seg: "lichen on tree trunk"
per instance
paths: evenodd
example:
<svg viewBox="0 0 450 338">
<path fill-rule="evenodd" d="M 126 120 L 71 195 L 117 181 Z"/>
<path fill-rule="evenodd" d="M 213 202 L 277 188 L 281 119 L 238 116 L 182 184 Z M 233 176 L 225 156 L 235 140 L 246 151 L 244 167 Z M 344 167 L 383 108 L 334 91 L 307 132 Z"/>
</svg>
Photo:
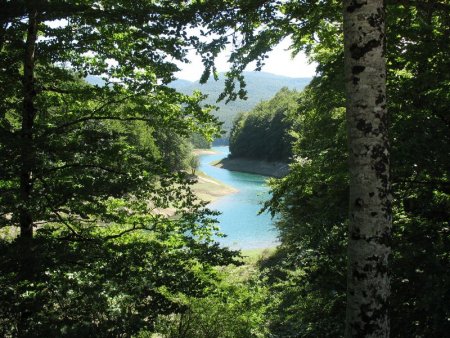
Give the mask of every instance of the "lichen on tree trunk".
<svg viewBox="0 0 450 338">
<path fill-rule="evenodd" d="M 350 197 L 348 248 L 348 271 L 346 329 L 346 337 L 389 337 L 388 300 L 390 289 L 390 281 L 388 263 L 390 252 L 391 221 L 391 202 L 389 180 L 389 148 L 387 130 L 386 87 L 386 66 L 384 53 L 385 43 L 384 23 L 385 19 L 383 0 L 345 0 L 344 5 L 344 26 L 347 121 L 349 145 Z"/>
</svg>

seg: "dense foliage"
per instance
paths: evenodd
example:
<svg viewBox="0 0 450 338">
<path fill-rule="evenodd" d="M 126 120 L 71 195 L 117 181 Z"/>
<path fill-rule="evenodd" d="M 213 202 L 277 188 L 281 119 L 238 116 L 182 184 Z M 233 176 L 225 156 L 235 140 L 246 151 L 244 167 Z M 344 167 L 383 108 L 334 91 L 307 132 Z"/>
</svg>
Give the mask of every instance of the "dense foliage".
<svg viewBox="0 0 450 338">
<path fill-rule="evenodd" d="M 392 171 L 394 200 L 391 315 L 392 337 L 431 336 L 445 336 L 449 329 L 450 299 L 449 289 L 450 213 L 450 185 L 448 179 L 450 151 L 448 136 L 450 132 L 447 116 L 442 109 L 450 106 L 448 91 L 449 58 L 448 39 L 450 24 L 445 10 L 438 6 L 427 5 L 415 7 L 391 5 L 388 9 L 389 36 L 388 55 L 389 67 L 388 81 L 389 109 L 391 116 Z M 268 205 L 273 212 L 281 216 L 278 226 L 282 242 L 276 267 L 272 269 L 272 290 L 280 295 L 282 300 L 273 312 L 272 332 L 281 337 L 337 337 L 343 335 L 345 318 L 346 266 L 346 230 L 348 198 L 347 149 L 346 145 L 344 95 L 341 84 L 343 63 L 341 46 L 334 42 L 310 47 L 319 63 L 320 74 L 301 95 L 296 122 L 293 129 L 296 140 L 294 144 L 294 158 L 289 176 L 272 182 L 273 197 Z M 339 38 L 339 26 L 333 24 L 331 28 Z"/>
<path fill-rule="evenodd" d="M 39 230 L 33 245 L 33 280 L 24 280 L 17 275 L 17 257 L 23 253 L 19 243 L 1 243 L 0 252 L 2 259 L 0 266 L 2 273 L 0 277 L 0 332 L 2 336 L 32 335 L 40 337 L 83 336 L 108 337 L 115 336 L 131 336 L 143 330 L 153 331 L 157 316 L 184 312 L 187 306 L 180 297 L 204 297 L 216 288 L 214 282 L 218 277 L 212 267 L 229 263 L 231 255 L 218 247 L 199 243 L 182 235 L 183 228 L 191 231 L 191 225 L 186 221 L 182 223 L 165 220 L 158 222 L 158 228 L 145 232 L 133 232 L 105 241 L 103 233 L 90 241 L 67 242 L 50 235 L 48 230 Z M 116 231 L 120 231 L 124 224 L 116 225 Z M 107 235 L 111 229 L 105 229 Z"/>
<path fill-rule="evenodd" d="M 169 84 L 182 93 L 191 95 L 195 90 L 200 90 L 203 94 L 208 95 L 204 102 L 217 106 L 217 110 L 212 113 L 223 123 L 223 130 L 227 133 L 222 137 L 228 140 L 230 131 L 233 125 L 233 122 L 238 114 L 242 112 L 247 112 L 251 110 L 262 101 L 267 101 L 278 91 L 285 87 L 294 90 L 300 91 L 310 82 L 311 78 L 293 78 L 266 73 L 245 71 L 243 75 L 245 79 L 246 99 L 237 99 L 234 101 L 226 103 L 224 101 L 216 102 L 223 90 L 226 79 L 226 73 L 218 73 L 218 80 L 211 79 L 207 82 L 203 84 L 182 80 L 177 80 Z"/>
<path fill-rule="evenodd" d="M 249 112 L 239 114 L 236 118 L 230 133 L 230 152 L 232 157 L 240 157 L 272 161 L 278 161 L 287 162 L 292 154 L 291 149 L 292 138 L 288 133 L 293 122 L 288 118 L 296 107 L 297 92 L 284 87 L 270 100 L 259 103 L 256 107 Z"/>
<path fill-rule="evenodd" d="M 270 335 L 267 324 L 267 312 L 270 296 L 264 281 L 259 278 L 255 266 L 255 262 L 250 262 L 250 264 L 239 267 L 226 268 L 222 271 L 223 279 L 219 284 L 217 290 L 213 291 L 204 298 L 191 298 L 186 301 L 187 311 L 176 316 L 160 316 L 157 326 L 157 331 L 169 338 L 210 338 L 214 337 L 233 338 L 247 337 L 252 338 L 261 338 Z"/>
<path fill-rule="evenodd" d="M 194 148 L 199 149 L 209 149 L 211 146 L 211 142 L 208 141 L 205 137 L 198 133 L 194 133 L 190 136 L 189 140 Z"/>
<path fill-rule="evenodd" d="M 210 140 L 218 131 L 219 124 L 201 102 L 204 97 L 197 92 L 190 96 L 179 93 L 167 86 L 177 68 L 173 61 L 186 62 L 185 56 L 191 48 L 207 49 L 197 36 L 188 33 L 189 28 L 201 23 L 196 5 L 166 1 L 10 1 L 2 2 L 0 18 L 0 218 L 1 243 L 0 288 L 0 335 L 5 336 L 130 336 L 144 329 L 151 330 L 158 315 L 185 311 L 179 296 L 199 297 L 215 287 L 213 266 L 230 264 L 236 254 L 220 248 L 211 239 L 215 229 L 214 213 L 195 197 L 190 188 L 189 175 L 183 171 L 191 165 L 188 139 L 195 131 Z M 95 76 L 103 80 L 89 84 L 83 79 Z"/>
<path fill-rule="evenodd" d="M 237 27 L 241 35 L 229 35 L 235 47 L 230 58 L 234 65 L 230 72 L 231 78 L 227 83 L 227 91 L 235 88 L 235 80 L 242 81 L 241 71 L 254 60 L 257 66 L 263 65 L 266 52 L 288 35 L 293 38 L 293 51 L 305 50 L 318 65 L 318 76 L 300 97 L 298 113 L 290 134 L 295 136 L 291 173 L 287 177 L 272 182 L 273 197 L 267 206 L 280 217 L 278 225 L 282 242 L 278 255 L 268 262 L 271 290 L 278 300 L 272 304 L 269 322 L 272 334 L 281 337 L 338 337 L 343 335 L 345 318 L 347 213 L 348 207 L 347 141 L 345 136 L 342 16 L 342 1 L 327 0 L 318 2 L 298 1 L 231 1 L 227 3 L 231 10 L 226 12 L 221 1 L 216 6 L 221 11 L 208 26 L 225 36 L 226 28 Z M 450 301 L 449 297 L 450 245 L 449 221 L 450 217 L 449 149 L 449 69 L 450 3 L 438 0 L 410 2 L 386 1 L 387 22 L 388 110 L 390 114 L 390 139 L 392 147 L 393 238 L 391 320 L 393 337 L 428 336 L 445 336 L 449 330 Z"/>
<path fill-rule="evenodd" d="M 340 337 L 344 330 L 346 279 L 346 235 L 348 200 L 347 153 L 344 110 L 341 1 L 142 1 L 61 1 L 3 1 L 0 16 L 0 162 L 0 334 L 4 336 L 147 336 L 157 331 L 171 337 Z M 444 337 L 450 330 L 450 222 L 449 143 L 450 71 L 450 6 L 447 1 L 408 2 L 388 0 L 388 87 L 391 121 L 392 167 L 394 201 L 391 318 L 393 337 Z M 216 72 L 211 59 L 231 41 L 235 47 L 230 58 L 234 63 L 223 97 L 245 96 L 245 91 L 235 91 L 246 65 L 256 59 L 256 68 L 261 68 L 266 51 L 290 34 L 296 51 L 303 49 L 318 63 L 318 75 L 302 94 L 283 89 L 273 100 L 260 104 L 252 113 L 239 115 L 232 137 L 239 150 L 271 160 L 292 158 L 290 175 L 271 182 L 273 196 L 266 206 L 276 215 L 281 244 L 275 255 L 261 264 L 260 276 L 224 282 L 218 267 L 235 262 L 236 254 L 220 248 L 211 240 L 215 229 L 214 213 L 192 195 L 189 176 L 183 170 L 196 167 L 186 140 L 200 136 L 209 142 L 218 129 L 218 123 L 202 105 L 202 94 L 184 95 L 169 87 L 177 67 L 170 60 L 185 62 L 188 49 L 195 48 L 201 53 L 206 69 L 202 81 Z M 204 24 L 214 36 L 201 42 L 203 36 L 190 29 Z M 101 83 L 88 84 L 84 79 L 91 75 L 103 77 Z M 30 223 L 33 229 L 18 237 L 18 228 L 26 230 Z M 293 138 L 292 154 L 287 152 L 289 137 Z"/>
</svg>

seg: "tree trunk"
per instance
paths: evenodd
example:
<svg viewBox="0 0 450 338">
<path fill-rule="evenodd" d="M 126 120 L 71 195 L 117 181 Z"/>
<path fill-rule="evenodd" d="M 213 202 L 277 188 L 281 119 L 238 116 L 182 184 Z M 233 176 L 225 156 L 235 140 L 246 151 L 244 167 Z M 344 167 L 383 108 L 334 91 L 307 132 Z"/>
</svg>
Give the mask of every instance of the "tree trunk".
<svg viewBox="0 0 450 338">
<path fill-rule="evenodd" d="M 391 202 L 389 176 L 389 148 L 387 130 L 386 87 L 386 64 L 384 55 L 385 43 L 384 22 L 385 18 L 383 0 L 344 0 L 345 73 L 347 119 L 349 147 L 350 192 L 348 251 L 346 337 L 389 337 L 388 300 L 390 292 L 390 279 L 388 265 L 388 258 L 390 254 L 391 220 Z"/>
<path fill-rule="evenodd" d="M 33 126 L 36 113 L 34 102 L 36 94 L 34 81 L 35 63 L 35 55 L 38 25 L 37 18 L 37 10 L 35 6 L 35 1 L 31 0 L 26 2 L 28 17 L 28 25 L 25 46 L 23 64 L 24 68 L 23 83 L 23 98 L 22 119 L 20 137 L 20 201 L 19 210 L 20 232 L 19 247 L 20 257 L 18 257 L 19 265 L 18 279 L 28 287 L 30 281 L 34 280 L 36 264 L 34 254 L 32 206 L 30 202 L 32 189 L 33 185 L 32 180 L 32 172 L 34 165 L 33 134 Z M 30 298 L 20 303 L 19 307 L 20 315 L 17 328 L 18 332 L 18 336 L 30 336 L 29 321 L 35 310 L 36 303 Z"/>
<path fill-rule="evenodd" d="M 36 95 L 34 80 L 35 56 L 35 52 L 37 36 L 37 11 L 33 5 L 33 1 L 29 1 L 28 16 L 28 28 L 25 48 L 24 63 L 23 92 L 23 103 L 21 133 L 21 141 L 20 156 L 21 160 L 20 179 L 20 196 L 21 200 L 20 211 L 20 236 L 23 238 L 33 238 L 33 222 L 32 215 L 30 211 L 30 198 L 32 187 L 32 171 L 34 158 L 33 153 L 33 126 L 36 110 L 34 103 L 34 99 Z"/>
</svg>

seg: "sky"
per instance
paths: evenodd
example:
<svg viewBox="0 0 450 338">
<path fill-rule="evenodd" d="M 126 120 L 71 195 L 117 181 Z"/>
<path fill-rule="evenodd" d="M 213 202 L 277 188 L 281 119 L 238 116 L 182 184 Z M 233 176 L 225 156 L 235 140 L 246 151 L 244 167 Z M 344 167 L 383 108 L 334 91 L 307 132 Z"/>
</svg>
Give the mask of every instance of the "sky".
<svg viewBox="0 0 450 338">
<path fill-rule="evenodd" d="M 268 54 L 269 58 L 265 60 L 265 65 L 262 69 L 262 71 L 278 75 L 293 77 L 314 77 L 316 65 L 314 64 L 309 64 L 305 55 L 303 54 L 299 54 L 292 60 L 291 53 L 288 49 L 291 40 L 285 39 L 271 52 Z M 188 64 L 177 64 L 182 70 L 174 75 L 178 78 L 191 81 L 195 81 L 199 79 L 203 70 L 203 66 L 200 57 L 193 53 L 188 56 L 192 63 Z M 224 72 L 228 70 L 227 57 L 230 51 L 226 51 L 219 55 L 216 65 L 219 72 Z M 254 67 L 250 67 L 245 70 L 253 71 Z"/>
<path fill-rule="evenodd" d="M 315 75 L 316 65 L 309 63 L 306 57 L 303 53 L 299 53 L 295 58 L 292 58 L 291 53 L 288 49 L 291 43 L 291 38 L 286 38 L 269 53 L 262 71 L 273 74 L 296 78 L 301 77 L 311 77 Z M 176 63 L 182 71 L 175 73 L 177 78 L 191 81 L 195 81 L 199 80 L 203 70 L 203 66 L 201 62 L 201 58 L 192 51 L 189 56 L 191 64 Z M 216 61 L 216 65 L 219 72 L 225 72 L 230 69 L 227 60 L 231 50 L 227 50 L 220 54 Z M 45 23 L 53 28 L 67 25 L 67 20 L 53 20 Z M 251 65 L 245 70 L 252 71 L 256 67 Z"/>
</svg>

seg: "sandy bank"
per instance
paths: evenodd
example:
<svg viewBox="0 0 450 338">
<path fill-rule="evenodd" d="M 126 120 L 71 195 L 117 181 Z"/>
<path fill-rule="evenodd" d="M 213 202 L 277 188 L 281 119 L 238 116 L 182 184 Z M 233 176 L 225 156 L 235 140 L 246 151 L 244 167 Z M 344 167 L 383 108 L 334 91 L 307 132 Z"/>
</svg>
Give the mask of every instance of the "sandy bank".
<svg viewBox="0 0 450 338">
<path fill-rule="evenodd" d="M 210 177 L 203 173 L 198 171 L 196 176 L 197 181 L 192 187 L 193 191 L 198 198 L 202 200 L 210 203 L 221 197 L 238 192 L 238 190 L 221 182 Z M 155 209 L 154 213 L 170 217 L 175 215 L 177 209 L 173 208 L 167 208 L 163 209 Z"/>
<path fill-rule="evenodd" d="M 194 149 L 192 153 L 198 156 L 199 155 L 210 155 L 217 154 L 218 152 L 211 149 Z"/>
<path fill-rule="evenodd" d="M 215 200 L 220 197 L 230 194 L 238 192 L 238 190 L 234 188 L 212 178 L 208 176 L 201 172 L 197 173 L 197 183 L 194 183 L 193 190 L 197 196 L 201 199 L 205 201 L 211 202 Z"/>
<path fill-rule="evenodd" d="M 217 168 L 218 167 L 233 171 L 237 171 L 251 173 L 279 178 L 287 175 L 289 169 L 287 163 L 277 162 L 270 162 L 258 160 L 254 160 L 239 158 L 226 158 L 214 164 Z"/>
</svg>

